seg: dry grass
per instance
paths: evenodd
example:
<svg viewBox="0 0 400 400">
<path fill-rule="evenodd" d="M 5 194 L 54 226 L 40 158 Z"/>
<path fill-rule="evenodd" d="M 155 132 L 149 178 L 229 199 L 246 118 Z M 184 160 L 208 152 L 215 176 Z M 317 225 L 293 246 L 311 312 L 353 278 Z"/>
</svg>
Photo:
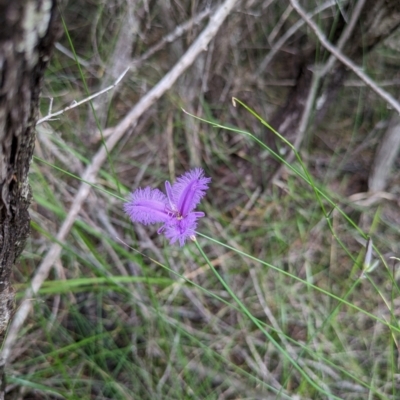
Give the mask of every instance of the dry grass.
<svg viewBox="0 0 400 400">
<path fill-rule="evenodd" d="M 398 172 L 393 174 L 388 195 L 373 202 L 356 194 L 364 192 L 374 151 L 390 111 L 374 93 L 347 80 L 322 122 L 311 124 L 301 154 L 316 184 L 304 182 L 297 160 L 267 187 L 260 186 L 260 176 L 269 172 L 271 157 L 266 149 L 238 130 L 249 131 L 263 142 L 266 128 L 244 108 L 231 106 L 231 96 L 241 99 L 268 122 L 285 100 L 296 74 L 296 55 L 309 45 L 306 28 L 300 29 L 260 75 L 257 69 L 271 46 L 299 18 L 293 13 L 286 15 L 287 2 L 245 1 L 231 14 L 208 49 L 163 97 L 142 116 L 110 153 L 98 176 L 97 186 L 108 192 L 92 188 L 47 281 L 32 302 L 35 307 L 12 349 L 8 377 L 9 399 L 335 399 L 396 399 L 400 390 L 398 356 L 398 262 L 389 258 L 399 254 Z M 146 60 L 139 58 L 173 29 L 199 14 L 205 5 L 186 1 L 151 3 L 84 1 L 71 1 L 64 5 L 63 16 L 76 54 L 84 61 L 78 69 L 76 60 L 56 50 L 46 80 L 42 108 L 46 115 L 49 96 L 54 98 L 54 111 L 106 86 L 118 76 L 119 59 L 130 59 L 134 67 L 122 83 L 95 105 L 79 107 L 40 128 L 30 179 L 33 191 L 31 238 L 14 276 L 18 293 L 22 294 L 41 259 L 45 256 L 72 204 L 80 183 L 78 178 L 101 144 L 98 127 L 106 134 L 174 65 L 207 22 L 198 22 L 171 43 L 167 42 Z M 193 243 L 182 248 L 170 246 L 154 227 L 133 226 L 123 213 L 121 199 L 138 186 L 159 186 L 199 163 L 214 180 L 202 208 L 208 216 L 200 223 L 198 241 L 211 263 L 210 267 Z M 374 79 L 398 79 L 399 54 L 384 43 L 365 59 L 366 68 L 375 71 Z M 373 237 L 380 265 L 365 278 L 361 279 L 366 234 Z M 203 122 L 182 113 L 182 108 L 200 117 L 236 130 L 232 132 Z M 315 188 L 327 194 L 319 204 Z M 222 277 L 230 291 L 221 284 L 211 267 Z M 334 12 L 330 9 L 321 15 L 329 20 Z M 70 48 L 66 35 L 59 44 Z"/>
</svg>

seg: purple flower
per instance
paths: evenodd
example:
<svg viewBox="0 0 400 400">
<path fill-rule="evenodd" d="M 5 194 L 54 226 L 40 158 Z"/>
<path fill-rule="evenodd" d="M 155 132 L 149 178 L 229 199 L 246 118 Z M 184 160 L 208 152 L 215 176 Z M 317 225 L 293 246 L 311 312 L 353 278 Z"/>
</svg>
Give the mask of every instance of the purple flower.
<svg viewBox="0 0 400 400">
<path fill-rule="evenodd" d="M 204 196 L 210 182 L 212 178 L 204 177 L 204 171 L 200 168 L 196 168 L 179 177 L 176 182 L 172 185 L 167 181 L 165 183 L 166 195 L 159 190 L 148 187 L 143 189 L 139 188 L 131 194 L 128 202 L 124 204 L 124 210 L 129 216 L 133 222 L 139 222 L 145 225 L 156 223 L 163 223 L 163 225 L 157 232 L 165 234 L 172 244 L 179 240 L 180 246 L 183 246 L 187 238 L 195 236 L 195 230 L 197 226 L 197 220 L 205 215 L 203 212 L 198 212 L 194 210 Z"/>
</svg>

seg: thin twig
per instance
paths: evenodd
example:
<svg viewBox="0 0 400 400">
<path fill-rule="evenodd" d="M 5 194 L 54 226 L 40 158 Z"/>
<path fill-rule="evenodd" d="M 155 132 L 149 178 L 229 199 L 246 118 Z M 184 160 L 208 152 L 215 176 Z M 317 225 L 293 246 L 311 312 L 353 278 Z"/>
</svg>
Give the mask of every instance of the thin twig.
<svg viewBox="0 0 400 400">
<path fill-rule="evenodd" d="M 112 136 L 99 149 L 93 158 L 91 163 L 86 169 L 82 177 L 83 181 L 72 203 L 71 208 L 56 237 L 55 241 L 37 269 L 31 283 L 31 288 L 26 290 L 23 301 L 15 314 L 10 326 L 0 354 L 0 358 L 3 363 L 7 362 L 13 345 L 32 307 L 32 297 L 36 294 L 47 277 L 52 267 L 61 254 L 62 247 L 60 243 L 64 242 L 76 219 L 91 189 L 90 185 L 96 181 L 97 173 L 107 158 L 107 154 L 112 150 L 128 129 L 135 125 L 139 117 L 165 93 L 194 61 L 199 54 L 206 49 L 208 44 L 216 34 L 219 28 L 235 6 L 237 0 L 226 0 L 210 18 L 208 25 L 197 38 L 177 63 L 136 105 L 115 128 Z"/>
<path fill-rule="evenodd" d="M 294 144 L 294 149 L 299 150 L 304 138 L 310 118 L 315 100 L 316 99 L 322 78 L 330 71 L 336 61 L 336 57 L 332 54 L 326 63 L 322 68 L 316 68 L 313 74 L 313 78 L 302 115 Z M 360 0 L 357 4 L 352 14 L 351 20 L 343 32 L 339 40 L 338 39 L 337 50 L 339 51 L 343 48 L 351 35 L 364 5 L 365 0 Z M 290 164 L 296 155 L 292 152 L 290 152 L 286 160 Z M 282 169 L 282 165 L 274 175 L 272 181 L 276 180 L 280 176 Z"/>
<path fill-rule="evenodd" d="M 106 64 L 102 67 L 105 72 L 98 90 L 102 90 L 110 85 L 123 73 L 127 65 L 129 65 L 132 58 L 131 55 L 132 49 L 137 38 L 137 35 L 132 35 L 134 21 L 132 22 L 129 12 L 126 12 L 126 14 L 121 21 L 121 26 L 118 32 L 113 50 Z M 99 130 L 103 130 L 109 115 L 107 111 L 113 98 L 121 87 L 120 85 L 107 96 L 98 96 L 93 102 L 93 112 L 88 114 L 88 119 L 85 126 L 90 134 Z"/>
<path fill-rule="evenodd" d="M 333 55 L 331 55 L 325 65 L 320 70 L 316 70 L 314 74 L 311 87 L 301 120 L 298 133 L 295 140 L 294 147 L 298 150 L 303 140 L 308 124 L 312 110 L 312 106 L 314 105 L 320 84 L 321 79 L 328 73 L 335 63 L 336 59 Z M 352 33 L 363 7 L 365 3 L 365 0 L 359 0 L 356 5 L 349 23 L 343 32 L 338 41 L 337 47 L 338 51 L 341 51 Z"/>
<path fill-rule="evenodd" d="M 200 23 L 211 14 L 211 16 L 215 9 L 207 8 L 201 12 L 197 15 L 184 23 L 176 27 L 173 32 L 170 33 L 161 39 L 158 43 L 153 46 L 142 55 L 132 60 L 131 65 L 133 67 L 138 68 L 142 63 L 164 47 L 167 43 L 171 43 L 183 35 L 183 34 L 194 26 Z"/>
<path fill-rule="evenodd" d="M 270 44 L 274 42 L 275 38 L 279 32 L 281 28 L 282 28 L 292 12 L 293 9 L 291 5 L 288 5 L 288 6 L 281 16 L 280 18 L 269 35 L 267 39 L 268 43 Z"/>
<path fill-rule="evenodd" d="M 261 191 L 260 187 L 257 187 L 252 195 L 245 205 L 241 210 L 237 216 L 231 221 L 229 225 L 231 226 L 235 226 L 241 222 L 246 216 L 246 215 L 250 209 L 251 209 L 258 199 L 261 193 Z"/>
<path fill-rule="evenodd" d="M 57 42 L 55 45 L 55 48 L 68 57 L 74 61 L 78 61 L 78 63 L 86 68 L 91 68 L 91 66 L 89 62 L 78 56 L 73 53 L 61 44 Z"/>
<path fill-rule="evenodd" d="M 257 70 L 255 75 L 258 76 L 264 72 L 269 64 L 277 53 L 281 49 L 288 39 L 296 33 L 306 22 L 302 19 L 301 19 L 296 23 L 281 36 L 273 46 L 266 56 L 260 64 Z M 318 14 L 328 8 L 336 4 L 336 0 L 329 0 L 320 6 L 316 8 L 310 13 L 308 14 L 310 18 Z"/>
<path fill-rule="evenodd" d="M 317 25 L 311 19 L 299 4 L 297 0 L 290 0 L 293 7 L 299 14 L 314 32 L 317 37 L 322 45 L 333 55 L 340 61 L 350 69 L 361 79 L 377 94 L 389 104 L 400 114 L 400 104 L 392 95 L 381 88 L 367 75 L 362 71 L 362 69 L 351 60 L 343 54 L 334 46 L 327 40 L 326 36 L 322 33 Z"/>
<path fill-rule="evenodd" d="M 350 22 L 346 26 L 346 27 L 341 35 L 336 47 L 340 52 L 344 46 L 350 38 L 351 34 L 352 34 L 360 15 L 363 8 L 366 0 L 358 0 L 353 10 Z M 331 55 L 320 73 L 321 76 L 325 76 L 331 69 L 336 61 L 336 57 L 332 54 Z"/>
<path fill-rule="evenodd" d="M 53 130 L 49 123 L 45 123 L 47 124 L 43 124 L 36 129 L 38 143 L 35 146 L 35 151 L 39 152 L 42 144 L 46 148 L 47 152 L 46 156 L 38 155 L 43 159 L 50 154 L 56 158 L 74 174 L 79 175 L 83 172 L 83 169 L 81 161 L 72 156 L 69 152 L 65 151 L 67 147 L 65 143 L 61 137 Z"/>
<path fill-rule="evenodd" d="M 327 384 L 320 379 L 320 377 L 307 367 L 303 359 L 299 355 L 295 348 L 291 345 L 283 333 L 279 325 L 269 307 L 264 297 L 260 286 L 258 280 L 257 275 L 254 269 L 250 267 L 250 273 L 254 287 L 256 291 L 257 296 L 265 314 L 269 320 L 279 338 L 285 346 L 286 351 L 288 352 L 290 356 L 298 362 L 309 375 L 311 377 L 322 386 L 327 393 L 331 393 L 330 389 Z"/>
<path fill-rule="evenodd" d="M 393 115 L 389 126 L 380 142 L 380 143 L 375 155 L 374 160 L 368 181 L 368 187 L 370 192 L 380 192 L 385 190 L 387 182 L 389 176 L 400 147 L 400 115 Z"/>
<path fill-rule="evenodd" d="M 42 118 L 37 121 L 36 126 L 57 116 L 62 114 L 87 102 L 111 90 L 116 87 L 123 78 L 130 68 L 126 68 L 124 72 L 120 75 L 114 83 L 106 88 L 86 98 L 78 102 L 74 101 L 71 105 L 57 112 L 50 114 L 49 114 Z"/>
</svg>

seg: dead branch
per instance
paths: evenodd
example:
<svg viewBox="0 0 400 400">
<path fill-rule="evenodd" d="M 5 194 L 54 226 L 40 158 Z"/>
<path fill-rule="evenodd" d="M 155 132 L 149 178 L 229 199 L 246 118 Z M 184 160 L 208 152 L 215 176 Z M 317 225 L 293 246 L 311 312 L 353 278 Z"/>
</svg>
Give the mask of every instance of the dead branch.
<svg viewBox="0 0 400 400">
<path fill-rule="evenodd" d="M 103 90 L 119 77 L 130 63 L 131 59 L 131 54 L 137 35 L 133 35 L 131 31 L 134 31 L 132 24 L 138 24 L 138 21 L 132 22 L 130 13 L 128 11 L 123 19 L 119 30 L 114 48 L 112 53 L 109 57 L 108 61 L 104 68 L 105 73 L 100 85 L 100 90 Z M 95 133 L 99 130 L 103 131 L 105 125 L 106 126 L 108 114 L 107 110 L 110 103 L 117 92 L 118 89 L 111 92 L 110 95 L 98 97 L 93 101 L 93 111 L 88 116 L 88 120 L 86 124 L 87 130 L 90 134 Z M 100 134 L 100 139 L 104 138 Z"/>
<path fill-rule="evenodd" d="M 333 46 L 327 39 L 323 32 L 319 28 L 311 19 L 299 4 L 297 0 L 290 0 L 293 7 L 299 14 L 313 31 L 323 46 L 334 56 L 366 83 L 374 92 L 389 104 L 394 109 L 400 114 L 400 104 L 392 95 L 381 88 L 367 75 L 362 70 L 362 68 L 357 65 L 351 60 L 339 51 L 337 47 Z"/>
<path fill-rule="evenodd" d="M 330 72 L 336 60 L 335 56 L 331 55 L 324 66 L 315 69 L 308 94 L 306 102 L 300 121 L 295 138 L 294 147 L 298 151 L 303 141 L 315 103 L 320 88 L 320 84 L 325 75 Z M 353 12 L 350 20 L 340 37 L 337 46 L 338 51 L 341 51 L 349 39 L 359 18 L 360 14 L 365 3 L 365 0 L 360 0 L 357 4 Z M 295 154 L 290 152 L 286 160 L 289 164 L 294 160 Z M 281 166 L 272 179 L 277 180 L 281 172 L 282 168 Z M 311 18 L 310 14 L 307 15 Z"/>
<path fill-rule="evenodd" d="M 74 101 L 71 105 L 57 112 L 53 113 L 51 113 L 51 109 L 49 110 L 49 114 L 42 118 L 37 121 L 36 125 L 38 125 L 46 121 L 48 121 L 59 115 L 60 115 L 89 101 L 111 90 L 118 85 L 125 75 L 128 72 L 129 68 L 126 68 L 125 70 L 118 78 L 113 84 L 102 90 L 78 102 Z"/>
<path fill-rule="evenodd" d="M 199 24 L 206 18 L 215 11 L 215 8 L 207 8 L 189 20 L 178 26 L 170 33 L 161 39 L 158 43 L 153 46 L 142 55 L 132 60 L 131 67 L 138 68 L 141 64 L 152 56 L 158 51 L 162 49 L 166 44 L 171 43 L 175 41 L 194 26 Z"/>
<path fill-rule="evenodd" d="M 371 172 L 369 177 L 368 186 L 370 192 L 380 192 L 385 190 L 387 180 L 390 175 L 390 171 L 400 148 L 400 115 L 394 115 L 391 120 L 388 128 L 384 136 L 376 153 Z"/>
<path fill-rule="evenodd" d="M 55 243 L 51 247 L 39 266 L 31 282 L 31 288 L 26 291 L 22 302 L 11 324 L 0 355 L 5 362 L 9 357 L 13 345 L 17 338 L 19 332 L 31 309 L 32 303 L 32 297 L 36 294 L 47 277 L 51 268 L 59 257 L 62 249 L 61 243 L 65 240 L 77 217 L 91 189 L 90 184 L 95 183 L 98 171 L 107 158 L 107 154 L 112 150 L 128 129 L 135 125 L 140 116 L 162 96 L 194 61 L 201 52 L 206 50 L 208 44 L 216 34 L 219 28 L 235 6 L 237 0 L 226 0 L 211 17 L 207 26 L 171 70 L 160 80 L 158 84 L 149 91 L 114 129 L 114 131 L 105 144 L 101 146 L 82 176 L 83 181 L 73 202 L 70 210 L 56 237 Z"/>
<path fill-rule="evenodd" d="M 256 71 L 255 76 L 261 75 L 266 69 L 274 57 L 281 49 L 291 36 L 293 36 L 306 22 L 302 19 L 301 19 L 296 23 L 281 36 L 276 42 L 260 64 Z M 317 7 L 311 12 L 308 15 L 310 18 L 331 7 L 336 4 L 336 0 L 330 0 L 321 5 L 322 6 Z"/>
</svg>

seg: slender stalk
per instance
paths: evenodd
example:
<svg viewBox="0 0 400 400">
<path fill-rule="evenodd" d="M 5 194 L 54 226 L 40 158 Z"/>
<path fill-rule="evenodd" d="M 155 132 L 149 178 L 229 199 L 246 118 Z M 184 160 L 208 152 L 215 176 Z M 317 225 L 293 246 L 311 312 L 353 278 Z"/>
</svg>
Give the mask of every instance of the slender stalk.
<svg viewBox="0 0 400 400">
<path fill-rule="evenodd" d="M 232 290 L 215 268 L 210 261 L 200 245 L 196 239 L 194 239 L 195 244 L 204 259 L 209 267 L 211 269 L 222 285 L 239 307 L 240 310 L 247 316 L 278 350 L 304 378 L 308 382 L 317 390 L 325 394 L 330 398 L 335 399 L 341 399 L 326 391 L 321 387 L 310 378 L 301 367 L 285 350 L 265 329 L 262 324 L 258 319 L 254 317 L 248 309 L 241 301 Z"/>
</svg>

